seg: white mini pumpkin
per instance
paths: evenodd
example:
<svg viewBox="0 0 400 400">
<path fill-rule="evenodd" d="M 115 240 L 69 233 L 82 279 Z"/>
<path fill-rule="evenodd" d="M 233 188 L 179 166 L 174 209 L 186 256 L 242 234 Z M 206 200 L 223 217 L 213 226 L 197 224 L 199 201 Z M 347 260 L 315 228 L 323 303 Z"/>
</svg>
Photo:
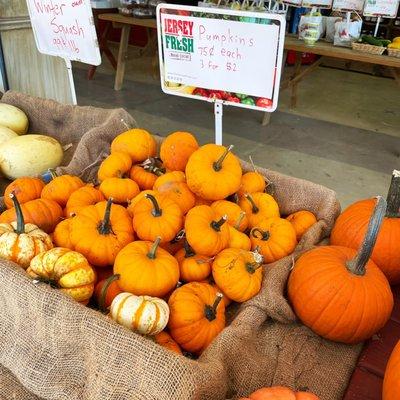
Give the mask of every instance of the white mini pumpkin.
<svg viewBox="0 0 400 400">
<path fill-rule="evenodd" d="M 136 332 L 147 335 L 154 335 L 162 331 L 167 325 L 169 318 L 169 308 L 167 303 L 163 300 L 155 297 L 145 296 L 137 296 L 127 292 L 123 292 L 116 296 L 112 302 L 110 310 L 111 317 L 118 323 Z"/>
</svg>

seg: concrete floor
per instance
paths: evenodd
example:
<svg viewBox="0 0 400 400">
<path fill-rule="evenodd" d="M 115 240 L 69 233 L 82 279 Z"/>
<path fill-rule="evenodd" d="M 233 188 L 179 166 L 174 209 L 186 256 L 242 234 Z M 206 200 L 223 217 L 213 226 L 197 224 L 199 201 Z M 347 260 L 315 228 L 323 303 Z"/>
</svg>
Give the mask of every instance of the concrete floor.
<svg viewBox="0 0 400 400">
<path fill-rule="evenodd" d="M 328 186 L 336 191 L 343 207 L 356 200 L 379 194 L 386 195 L 392 169 L 400 169 L 400 93 L 393 80 L 367 75 L 320 68 L 313 77 L 306 80 L 300 86 L 300 107 L 294 112 L 287 107 L 287 93 L 281 93 L 280 110 L 273 114 L 271 124 L 265 127 L 260 125 L 261 113 L 235 108 L 225 108 L 224 113 L 224 144 L 235 144 L 236 154 L 245 159 L 251 154 L 257 165 Z M 212 141 L 214 124 L 212 105 L 205 102 L 166 95 L 161 92 L 159 81 L 152 77 L 148 67 L 150 61 L 145 57 L 139 58 L 136 49 L 130 49 L 129 61 L 123 90 L 117 92 L 113 90 L 114 74 L 106 61 L 98 70 L 93 81 L 86 81 L 86 67 L 76 66 L 74 72 L 79 105 L 90 105 L 108 108 L 115 107 L 124 107 L 133 115 L 139 126 L 164 136 L 175 130 L 185 130 L 193 132 L 201 143 Z M 349 114 L 350 107 L 355 111 Z"/>
</svg>

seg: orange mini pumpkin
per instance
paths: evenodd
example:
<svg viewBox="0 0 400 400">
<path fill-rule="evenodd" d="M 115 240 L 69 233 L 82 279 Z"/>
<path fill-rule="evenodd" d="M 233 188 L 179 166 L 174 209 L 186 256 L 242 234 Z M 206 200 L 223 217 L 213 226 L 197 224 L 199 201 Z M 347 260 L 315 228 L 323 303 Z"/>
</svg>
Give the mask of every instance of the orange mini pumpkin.
<svg viewBox="0 0 400 400">
<path fill-rule="evenodd" d="M 398 400 L 400 391 L 400 340 L 393 350 L 390 357 L 386 367 L 383 384 L 383 389 L 382 400 Z"/>
<path fill-rule="evenodd" d="M 129 173 L 132 166 L 132 159 L 128 153 L 120 152 L 114 152 L 107 157 L 101 164 L 98 171 L 98 180 L 101 182 L 108 178 L 121 178 L 126 177 Z"/>
<path fill-rule="evenodd" d="M 67 202 L 64 213 L 67 218 L 77 214 L 81 210 L 85 207 L 89 205 L 93 205 L 97 203 L 105 200 L 105 198 L 101 192 L 97 189 L 90 185 L 85 185 L 72 193 Z M 65 247 L 64 245 L 60 247 Z"/>
<path fill-rule="evenodd" d="M 57 202 L 61 207 L 65 207 L 70 196 L 73 192 L 80 188 L 86 184 L 77 176 L 68 175 L 56 176 L 54 175 L 53 179 L 44 187 L 41 193 L 41 198 L 51 200 Z"/>
<path fill-rule="evenodd" d="M 165 348 L 174 352 L 182 355 L 182 352 L 179 346 L 173 339 L 166 331 L 162 331 L 154 336 L 155 341 L 160 345 Z"/>
<path fill-rule="evenodd" d="M 212 265 L 212 272 L 214 280 L 224 293 L 231 299 L 238 302 L 244 302 L 255 296 L 261 290 L 262 274 L 262 267 L 263 259 L 260 254 L 238 249 L 229 248 L 220 252 L 216 257 Z"/>
<path fill-rule="evenodd" d="M 172 171 L 161 175 L 157 178 L 154 184 L 153 188 L 154 190 L 158 190 L 158 188 L 166 184 L 176 183 L 181 182 L 186 182 L 186 177 L 184 172 L 180 171 Z"/>
<path fill-rule="evenodd" d="M 314 214 L 306 210 L 302 210 L 291 214 L 286 218 L 291 223 L 295 230 L 297 239 L 299 241 L 305 232 L 313 225 L 317 222 L 317 220 Z"/>
<path fill-rule="evenodd" d="M 9 184 L 6 188 L 4 194 L 4 203 L 8 209 L 13 207 L 13 203 L 9 195 L 12 193 L 17 197 L 20 204 L 22 204 L 32 200 L 40 198 L 42 190 L 45 185 L 41 179 L 32 177 L 24 177 L 22 178 L 18 178 Z"/>
<path fill-rule="evenodd" d="M 204 350 L 225 327 L 225 307 L 223 302 L 221 302 L 223 295 L 217 292 L 217 290 L 209 284 L 197 282 L 192 282 L 182 286 L 174 291 L 170 297 L 168 302 L 170 309 L 170 315 L 168 327 L 172 337 L 184 350 L 199 354 Z"/>
<path fill-rule="evenodd" d="M 133 209 L 133 225 L 137 234 L 140 239 L 154 241 L 160 235 L 162 242 L 168 242 L 174 239 L 177 234 L 181 229 L 183 224 L 182 216 L 182 212 L 179 206 L 173 201 L 167 197 L 158 193 L 154 195 L 147 193 L 135 206 Z"/>
<path fill-rule="evenodd" d="M 387 202 L 388 206 L 386 212 L 375 246 L 372 253 L 372 259 L 384 273 L 390 283 L 394 285 L 400 283 L 400 247 L 398 244 L 400 240 L 400 171 L 393 171 L 392 180 L 387 197 Z M 332 245 L 344 246 L 356 249 L 361 245 L 364 236 L 367 229 L 369 219 L 373 212 L 375 203 L 374 199 L 367 199 L 355 203 L 346 208 L 336 221 L 332 231 L 330 240 Z"/>
<path fill-rule="evenodd" d="M 52 237 L 54 244 L 58 247 L 68 248 L 69 249 L 74 250 L 74 248 L 72 244 L 70 235 L 71 231 L 71 218 L 68 218 L 58 223 L 52 235 Z"/>
<path fill-rule="evenodd" d="M 280 216 L 278 204 L 272 196 L 266 193 L 255 193 L 251 194 L 247 194 L 239 200 L 239 205 L 244 212 L 245 210 L 249 223 L 249 227 L 252 228 L 256 226 L 261 222 L 268 218 Z"/>
<path fill-rule="evenodd" d="M 148 190 L 152 189 L 157 179 L 157 175 L 152 172 L 145 170 L 142 166 L 136 165 L 135 165 L 131 168 L 130 173 L 130 178 L 136 182 L 141 190 Z"/>
<path fill-rule="evenodd" d="M 159 236 L 154 243 L 147 241 L 136 241 L 129 244 L 119 252 L 115 260 L 114 267 L 114 274 L 119 275 L 118 285 L 124 291 L 132 293 L 136 295 L 142 295 L 158 297 L 163 297 L 176 287 L 179 277 L 179 268 L 177 260 L 165 250 L 159 247 L 161 239 Z"/>
<path fill-rule="evenodd" d="M 217 254 L 222 250 L 227 247 L 229 240 L 229 229 L 226 223 L 226 216 L 219 218 L 215 211 L 210 207 L 205 205 L 193 207 L 188 213 L 185 220 L 185 225 L 186 239 L 195 252 L 207 256 L 213 256 Z"/>
<path fill-rule="evenodd" d="M 171 170 L 176 171 L 184 171 L 189 158 L 193 152 L 199 148 L 199 145 L 195 137 L 191 133 L 187 132 L 178 131 L 168 135 L 163 141 L 160 148 L 160 157 L 163 162 L 165 167 Z"/>
<path fill-rule="evenodd" d="M 60 205 L 54 201 L 40 198 L 40 199 L 31 200 L 21 205 L 21 207 L 24 217 L 26 223 L 31 223 L 36 225 L 47 233 L 53 232 L 57 224 L 60 222 L 63 215 L 63 211 Z M 1 214 L 0 218 L 0 222 L 5 222 L 10 223 L 16 220 L 15 208 L 10 208 Z"/>
<path fill-rule="evenodd" d="M 288 282 L 288 292 L 289 298 L 297 315 L 304 324 L 320 335 L 330 340 L 351 344 L 357 343 L 369 338 L 384 326 L 389 318 L 393 307 L 393 296 L 388 281 L 373 261 L 369 259 L 384 215 L 386 203 L 383 198 L 378 198 L 378 202 L 368 228 L 367 233 L 359 252 L 349 248 L 337 246 L 320 246 L 303 254 L 296 262 Z"/>
<path fill-rule="evenodd" d="M 155 156 L 156 152 L 156 142 L 153 136 L 147 131 L 143 129 L 132 129 L 120 134 L 112 141 L 111 146 L 111 153 L 120 152 L 124 152 L 129 154 L 134 164 L 135 163 L 139 163 L 151 157 Z"/>
<path fill-rule="evenodd" d="M 269 218 L 259 223 L 257 227 L 252 229 L 250 234 L 250 238 L 252 245 L 252 249 L 259 248 L 260 253 L 262 254 L 266 263 L 272 263 L 292 253 L 297 245 L 296 233 L 290 222 L 285 219 L 279 218 Z"/>
<path fill-rule="evenodd" d="M 234 248 L 246 250 L 250 250 L 252 246 L 250 238 L 244 233 L 229 225 L 229 238 L 228 247 L 230 248 Z"/>
<path fill-rule="evenodd" d="M 194 152 L 189 159 L 186 168 L 186 177 L 187 183 L 191 191 L 202 198 L 209 200 L 221 200 L 237 192 L 240 186 L 242 171 L 238 158 L 230 152 L 233 146 L 226 148 L 222 146 L 214 144 L 206 144 Z"/>
<path fill-rule="evenodd" d="M 185 239 L 184 244 L 184 248 L 178 251 L 175 256 L 179 264 L 180 274 L 180 280 L 186 282 L 198 281 L 199 282 L 204 280 L 210 275 L 211 271 L 211 261 L 212 261 L 209 257 L 201 255 L 195 253 Z"/>
<path fill-rule="evenodd" d="M 230 201 L 226 200 L 219 200 L 211 203 L 211 208 L 216 212 L 219 217 L 226 215 L 227 217 L 227 223 L 242 232 L 246 230 L 248 226 L 248 220 L 245 212 L 241 209 L 239 205 Z"/>
<path fill-rule="evenodd" d="M 144 199 L 146 194 L 150 194 L 154 196 L 157 192 L 152 190 L 146 190 L 142 191 L 129 201 L 127 209 L 130 215 L 133 217 L 133 212 L 134 208 L 139 201 L 143 199 Z"/>
<path fill-rule="evenodd" d="M 251 171 L 243 174 L 241 179 L 241 183 L 238 192 L 237 192 L 240 197 L 244 196 L 246 194 L 250 194 L 260 192 L 264 192 L 266 185 L 265 178 L 259 173 L 255 171 Z"/>
<path fill-rule="evenodd" d="M 117 282 L 118 276 L 113 275 L 112 277 L 105 279 L 100 280 L 96 285 L 94 291 L 93 295 L 100 310 L 104 311 L 110 307 L 112 302 L 116 296 L 122 292 Z"/>
<path fill-rule="evenodd" d="M 95 205 L 86 207 L 76 216 L 71 220 L 70 235 L 72 244 L 75 250 L 83 254 L 88 260 L 90 264 L 100 267 L 105 267 L 113 264 L 116 256 L 123 247 L 134 240 L 134 236 L 132 224 L 132 220 L 127 211 L 124 207 L 114 204 L 110 199 L 106 202 L 100 202 Z"/>
<path fill-rule="evenodd" d="M 169 198 L 178 204 L 181 209 L 183 214 L 186 214 L 190 209 L 194 207 L 195 201 L 195 196 L 190 190 L 188 186 L 185 182 L 167 182 L 160 186 L 155 189 L 160 193 L 165 194 L 165 196 Z"/>
<path fill-rule="evenodd" d="M 106 198 L 112 198 L 115 203 L 121 204 L 125 204 L 135 197 L 139 194 L 140 190 L 136 182 L 130 179 L 126 178 L 106 178 L 100 185 L 99 189 Z"/>
<path fill-rule="evenodd" d="M 238 399 L 241 400 L 321 400 L 317 396 L 311 393 L 307 392 L 295 392 L 288 388 L 280 386 L 273 387 L 265 387 L 258 390 L 249 395 L 249 397 Z"/>
</svg>

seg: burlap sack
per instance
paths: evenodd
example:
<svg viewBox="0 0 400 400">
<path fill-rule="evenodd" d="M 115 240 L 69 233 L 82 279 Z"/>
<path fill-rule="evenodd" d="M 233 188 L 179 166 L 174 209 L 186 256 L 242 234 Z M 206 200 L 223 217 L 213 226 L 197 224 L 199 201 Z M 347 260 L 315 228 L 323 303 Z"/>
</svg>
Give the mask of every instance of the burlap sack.
<svg viewBox="0 0 400 400">
<path fill-rule="evenodd" d="M 282 215 L 306 208 L 315 213 L 319 221 L 303 237 L 293 255 L 264 267 L 263 285 L 259 294 L 244 304 L 233 314 L 232 321 L 201 356 L 198 360 L 192 360 L 168 351 L 148 339 L 127 330 L 96 311 L 80 305 L 44 284 L 35 285 L 18 266 L 4 261 L 0 263 L 0 307 L 2 311 L 0 329 L 0 380 L 2 396 L 21 399 L 86 399 L 91 400 L 122 399 L 212 399 L 237 398 L 261 387 L 279 384 L 313 391 L 324 400 L 340 400 L 355 364 L 360 348 L 336 344 L 322 339 L 294 320 L 295 316 L 285 297 L 286 282 L 294 259 L 302 252 L 317 244 L 328 235 L 340 208 L 334 192 L 321 186 L 271 171 L 258 170 L 274 183 L 275 193 Z M 94 177 L 98 163 L 106 154 L 113 135 L 102 130 L 106 137 L 93 138 L 90 148 L 77 146 L 74 158 L 88 177 Z M 39 106 L 29 106 L 32 99 L 26 100 L 24 110 L 29 114 L 32 127 L 40 127 L 30 110 Z M 17 94 L 5 94 L 13 98 L 13 104 L 20 106 Z M 63 106 L 50 102 L 47 107 L 55 106 L 63 116 Z M 53 136 L 57 138 L 57 132 L 65 132 L 61 124 Z M 91 129 L 89 125 L 81 128 L 84 133 Z M 248 171 L 249 165 L 243 161 L 243 168 Z M 49 115 L 55 114 L 48 108 Z M 73 115 L 74 109 L 68 108 Z"/>
</svg>

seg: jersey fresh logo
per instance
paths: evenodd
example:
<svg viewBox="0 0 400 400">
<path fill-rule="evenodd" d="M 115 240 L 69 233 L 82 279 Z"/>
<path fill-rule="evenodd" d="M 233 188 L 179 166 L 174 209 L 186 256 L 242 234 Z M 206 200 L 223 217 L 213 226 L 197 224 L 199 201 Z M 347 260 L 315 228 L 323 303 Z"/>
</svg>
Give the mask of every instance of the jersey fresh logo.
<svg viewBox="0 0 400 400">
<path fill-rule="evenodd" d="M 190 53 L 194 53 L 193 36 L 193 21 L 189 21 L 176 19 L 166 18 L 164 21 L 166 48 L 172 50 Z"/>
</svg>

